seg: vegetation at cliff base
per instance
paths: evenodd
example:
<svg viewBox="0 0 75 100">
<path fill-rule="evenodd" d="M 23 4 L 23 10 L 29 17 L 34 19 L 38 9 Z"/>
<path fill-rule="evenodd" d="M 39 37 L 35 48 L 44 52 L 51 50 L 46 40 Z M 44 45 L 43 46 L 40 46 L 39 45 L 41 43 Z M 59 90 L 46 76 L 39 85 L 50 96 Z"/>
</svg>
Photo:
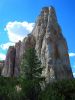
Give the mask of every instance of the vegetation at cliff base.
<svg viewBox="0 0 75 100">
<path fill-rule="evenodd" d="M 39 85 L 36 83 L 30 80 L 26 81 L 28 80 L 23 80 L 20 82 L 18 78 L 8 78 L 0 77 L 0 100 L 75 100 L 75 79 L 71 80 L 64 80 L 60 81 L 50 84 L 49 83 L 43 91 L 41 90 L 40 89 Z M 34 91 L 37 90 L 37 92 Z"/>
<path fill-rule="evenodd" d="M 27 50 L 24 55 L 21 63 L 21 73 L 19 77 L 17 78 L 11 77 L 7 78 L 9 77 L 4 77 L 0 76 L 0 100 L 75 100 L 75 79 L 69 80 L 55 81 L 57 82 L 46 84 L 45 88 L 42 90 L 41 88 L 43 84 L 41 84 L 45 82 L 45 78 L 43 77 L 41 77 L 42 70 L 41 63 L 36 54 L 36 52 L 34 48 L 31 48 Z"/>
<path fill-rule="evenodd" d="M 39 100 L 75 100 L 75 79 L 71 79 L 73 80 L 64 80 L 55 82 L 51 84 L 48 84 L 44 91 L 41 91 Z"/>
</svg>

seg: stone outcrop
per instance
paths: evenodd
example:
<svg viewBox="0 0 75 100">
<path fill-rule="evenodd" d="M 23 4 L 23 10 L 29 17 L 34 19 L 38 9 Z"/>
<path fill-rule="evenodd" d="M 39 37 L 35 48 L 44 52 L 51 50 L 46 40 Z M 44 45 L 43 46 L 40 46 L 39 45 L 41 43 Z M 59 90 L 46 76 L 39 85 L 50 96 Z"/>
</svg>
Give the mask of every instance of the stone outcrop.
<svg viewBox="0 0 75 100">
<path fill-rule="evenodd" d="M 4 65 L 4 67 L 2 71 L 2 75 L 6 77 L 12 76 L 10 77 L 12 77 L 14 73 L 15 63 L 15 56 L 16 52 L 15 51 L 15 47 L 14 46 L 10 46 L 7 53 L 6 58 Z"/>
<path fill-rule="evenodd" d="M 47 82 L 54 80 L 57 80 L 66 79 L 64 78 L 69 79 L 73 77 L 71 68 L 69 59 L 68 50 L 67 44 L 65 39 L 62 34 L 62 32 L 57 20 L 55 9 L 52 7 L 44 7 L 41 12 L 41 13 L 38 18 L 37 22 L 32 32 L 33 36 L 35 36 L 36 41 L 36 45 L 35 48 L 39 57 L 41 60 L 42 64 L 44 67 L 43 74 L 46 78 Z"/>
<path fill-rule="evenodd" d="M 23 54 L 25 53 L 26 49 L 33 47 L 35 47 L 35 41 L 34 36 L 31 35 L 33 34 L 29 34 L 28 37 L 24 38 L 25 39 L 21 42 L 20 40 L 17 44 L 16 42 L 15 49 L 16 49 L 15 60 L 15 65 L 14 76 L 19 76 L 20 70 L 21 69 L 20 66 Z"/>
<path fill-rule="evenodd" d="M 0 76 L 3 69 L 4 65 L 4 60 L 0 61 Z"/>
<path fill-rule="evenodd" d="M 24 38 L 25 39 L 21 42 L 20 40 L 19 42 L 14 45 L 16 46 L 10 46 L 7 53 L 5 62 L 4 67 L 2 71 L 2 75 L 6 77 L 10 77 L 9 76 L 13 77 L 15 77 L 13 76 L 18 77 L 20 73 L 20 68 L 21 70 L 20 66 L 22 57 L 25 52 L 26 49 L 33 47 L 35 47 L 35 40 L 33 35 L 31 34 L 29 34 L 28 37 Z"/>
<path fill-rule="evenodd" d="M 42 75 L 46 77 L 46 81 L 49 82 L 56 80 L 69 79 L 73 78 L 73 76 L 70 64 L 68 52 L 68 49 L 66 41 L 62 34 L 62 32 L 57 20 L 55 9 L 51 6 L 52 7 L 44 7 L 41 12 L 38 18 L 34 28 L 31 34 L 28 35 L 28 37 L 24 38 L 25 39 L 21 42 L 20 40 L 17 44 L 16 42 L 15 48 L 14 46 L 11 53 L 11 48 L 9 48 L 6 58 L 5 64 L 4 68 L 2 72 L 2 75 L 7 76 L 18 76 L 20 72 L 20 63 L 23 55 L 26 49 L 30 48 L 31 47 L 35 47 L 35 48 L 37 52 L 37 54 L 42 63 L 43 69 Z"/>
</svg>

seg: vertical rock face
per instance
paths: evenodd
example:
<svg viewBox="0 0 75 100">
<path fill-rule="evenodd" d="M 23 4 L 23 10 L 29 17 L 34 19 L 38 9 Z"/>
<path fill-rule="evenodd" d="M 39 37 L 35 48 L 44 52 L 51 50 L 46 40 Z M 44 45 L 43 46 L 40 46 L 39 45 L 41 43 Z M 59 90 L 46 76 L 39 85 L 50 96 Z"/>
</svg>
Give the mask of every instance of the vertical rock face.
<svg viewBox="0 0 75 100">
<path fill-rule="evenodd" d="M 46 78 L 47 82 L 53 81 L 54 80 L 69 79 L 73 77 L 71 68 L 69 59 L 68 50 L 67 44 L 65 38 L 63 37 L 61 29 L 57 21 L 56 12 L 55 14 L 55 9 L 52 7 L 44 7 L 41 12 L 41 13 L 38 18 L 37 22 L 32 32 L 32 33 L 35 37 L 36 41 L 36 45 L 35 48 L 40 59 L 41 59 L 42 65 L 43 67 L 44 65 L 43 73 L 42 73 Z"/>
<path fill-rule="evenodd" d="M 0 76 L 3 69 L 4 65 L 4 60 L 0 61 Z"/>
<path fill-rule="evenodd" d="M 11 48 L 9 48 L 6 59 L 5 64 L 5 66 L 2 72 L 2 75 L 7 76 L 12 76 L 12 72 L 13 74 L 13 76 L 18 76 L 20 72 L 20 63 L 23 55 L 26 49 L 30 48 L 31 47 L 35 47 L 35 48 L 37 52 L 37 54 L 42 63 L 43 69 L 42 75 L 46 77 L 46 81 L 49 82 L 51 82 L 55 80 L 69 79 L 73 78 L 72 72 L 69 59 L 68 50 L 67 44 L 65 38 L 63 37 L 61 29 L 58 23 L 55 11 L 56 10 L 52 7 L 44 7 L 41 12 L 41 13 L 38 18 L 34 28 L 31 34 L 27 35 L 29 36 L 27 37 L 21 42 L 16 43 L 15 47 L 13 47 L 13 51 L 11 53 Z M 12 58 L 14 59 L 11 59 Z"/>
<path fill-rule="evenodd" d="M 21 67 L 20 66 L 23 54 L 25 53 L 26 49 L 33 47 L 35 47 L 35 41 L 34 37 L 30 34 L 29 33 L 28 37 L 27 37 L 21 42 L 20 40 L 17 44 L 16 42 L 15 48 L 16 50 L 15 59 L 15 63 L 14 76 L 19 76 Z"/>
<path fill-rule="evenodd" d="M 20 53 L 21 41 L 19 41 L 19 42 L 15 44 L 15 52 L 16 50 L 15 57 L 15 64 L 14 71 L 14 75 L 12 76 L 18 76 L 20 72 L 20 66 L 19 68 L 20 62 Z"/>
<path fill-rule="evenodd" d="M 14 46 L 10 46 L 7 53 L 5 62 L 4 67 L 2 71 L 2 75 L 6 77 L 12 76 L 10 77 L 12 77 L 14 73 L 15 63 L 15 52 L 16 54 Z"/>
</svg>

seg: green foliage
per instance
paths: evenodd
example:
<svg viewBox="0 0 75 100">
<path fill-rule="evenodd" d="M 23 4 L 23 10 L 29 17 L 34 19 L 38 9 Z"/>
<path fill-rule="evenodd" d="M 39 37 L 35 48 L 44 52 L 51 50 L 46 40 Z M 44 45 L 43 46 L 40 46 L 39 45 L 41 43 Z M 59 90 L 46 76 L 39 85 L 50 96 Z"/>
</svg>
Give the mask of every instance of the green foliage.
<svg viewBox="0 0 75 100">
<path fill-rule="evenodd" d="M 42 71 L 41 63 L 36 54 L 36 52 L 34 48 L 31 48 L 27 50 L 26 51 L 24 55 L 21 63 L 21 67 L 22 69 L 20 82 L 22 83 L 22 87 L 21 85 L 22 89 L 22 92 L 26 95 L 24 97 L 26 98 L 23 98 L 23 99 L 27 98 L 25 99 L 28 100 L 26 99 L 31 100 L 38 100 L 38 96 L 41 90 L 40 81 L 41 83 L 44 79 L 45 78 L 41 77 Z M 25 84 L 24 82 L 25 80 Z"/>
<path fill-rule="evenodd" d="M 37 80 L 33 80 L 32 82 L 32 80 L 22 79 L 20 80 L 16 78 L 10 78 L 0 77 L 0 100 L 75 100 L 75 79 L 71 80 L 67 80 L 59 81 L 54 83 L 48 84 L 46 88 L 42 91 L 41 90 L 40 85 L 39 85 Z M 21 87 L 21 91 L 17 91 L 16 89 L 16 85 L 17 86 Z"/>
<path fill-rule="evenodd" d="M 20 94 L 21 95 L 21 99 L 24 100 L 38 100 L 38 96 L 41 90 L 40 86 L 37 81 L 33 80 L 35 81 L 22 79 L 22 81 L 20 81 L 20 83 L 22 90 Z"/>
<path fill-rule="evenodd" d="M 39 97 L 39 100 L 75 100 L 75 79 L 73 80 L 65 80 L 53 83 L 54 84 L 49 84 L 44 91 L 42 91 Z"/>
<path fill-rule="evenodd" d="M 41 80 L 42 78 L 41 79 L 42 70 L 41 63 L 36 54 L 36 52 L 34 48 L 31 48 L 27 50 L 24 55 L 22 60 L 21 65 L 22 70 L 21 75 L 23 78 L 31 80 L 36 79 Z"/>
<path fill-rule="evenodd" d="M 65 80 L 59 81 L 52 83 L 48 84 L 44 90 L 42 91 L 41 89 L 40 82 L 43 81 L 44 78 L 41 77 L 42 70 L 41 66 L 41 62 L 39 61 L 37 55 L 36 57 L 36 52 L 34 48 L 29 48 L 31 49 L 28 49 L 24 55 L 21 65 L 22 67 L 22 73 L 20 78 L 10 78 L 0 77 L 0 100 L 75 100 L 75 79 L 71 80 Z"/>
<path fill-rule="evenodd" d="M 17 82 L 15 78 L 10 78 L 0 77 L 0 100 L 16 100 L 16 98 L 15 91 L 17 94 L 16 90 L 15 85 L 16 87 Z"/>
</svg>

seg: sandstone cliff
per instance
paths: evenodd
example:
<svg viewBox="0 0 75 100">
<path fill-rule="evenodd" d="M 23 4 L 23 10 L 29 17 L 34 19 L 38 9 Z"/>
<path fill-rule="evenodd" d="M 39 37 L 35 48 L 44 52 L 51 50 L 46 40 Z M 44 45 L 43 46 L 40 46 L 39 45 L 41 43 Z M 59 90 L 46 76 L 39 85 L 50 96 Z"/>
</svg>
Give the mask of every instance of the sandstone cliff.
<svg viewBox="0 0 75 100">
<path fill-rule="evenodd" d="M 42 63 L 43 69 L 42 75 L 46 77 L 46 81 L 48 82 L 56 80 L 66 79 L 70 79 L 73 78 L 72 72 L 69 59 L 68 50 L 67 44 L 65 39 L 62 34 L 62 32 L 57 20 L 55 9 L 51 6 L 52 7 L 44 7 L 41 12 L 38 18 L 34 28 L 31 34 L 27 35 L 29 36 L 25 38 L 24 39 L 22 42 L 20 41 L 14 45 L 16 46 L 11 48 L 9 48 L 8 51 L 6 58 L 4 67 L 2 73 L 3 76 L 18 76 L 20 72 L 20 64 L 22 56 L 26 49 L 31 47 L 35 47 L 35 48 L 37 52 L 37 54 Z"/>
</svg>

